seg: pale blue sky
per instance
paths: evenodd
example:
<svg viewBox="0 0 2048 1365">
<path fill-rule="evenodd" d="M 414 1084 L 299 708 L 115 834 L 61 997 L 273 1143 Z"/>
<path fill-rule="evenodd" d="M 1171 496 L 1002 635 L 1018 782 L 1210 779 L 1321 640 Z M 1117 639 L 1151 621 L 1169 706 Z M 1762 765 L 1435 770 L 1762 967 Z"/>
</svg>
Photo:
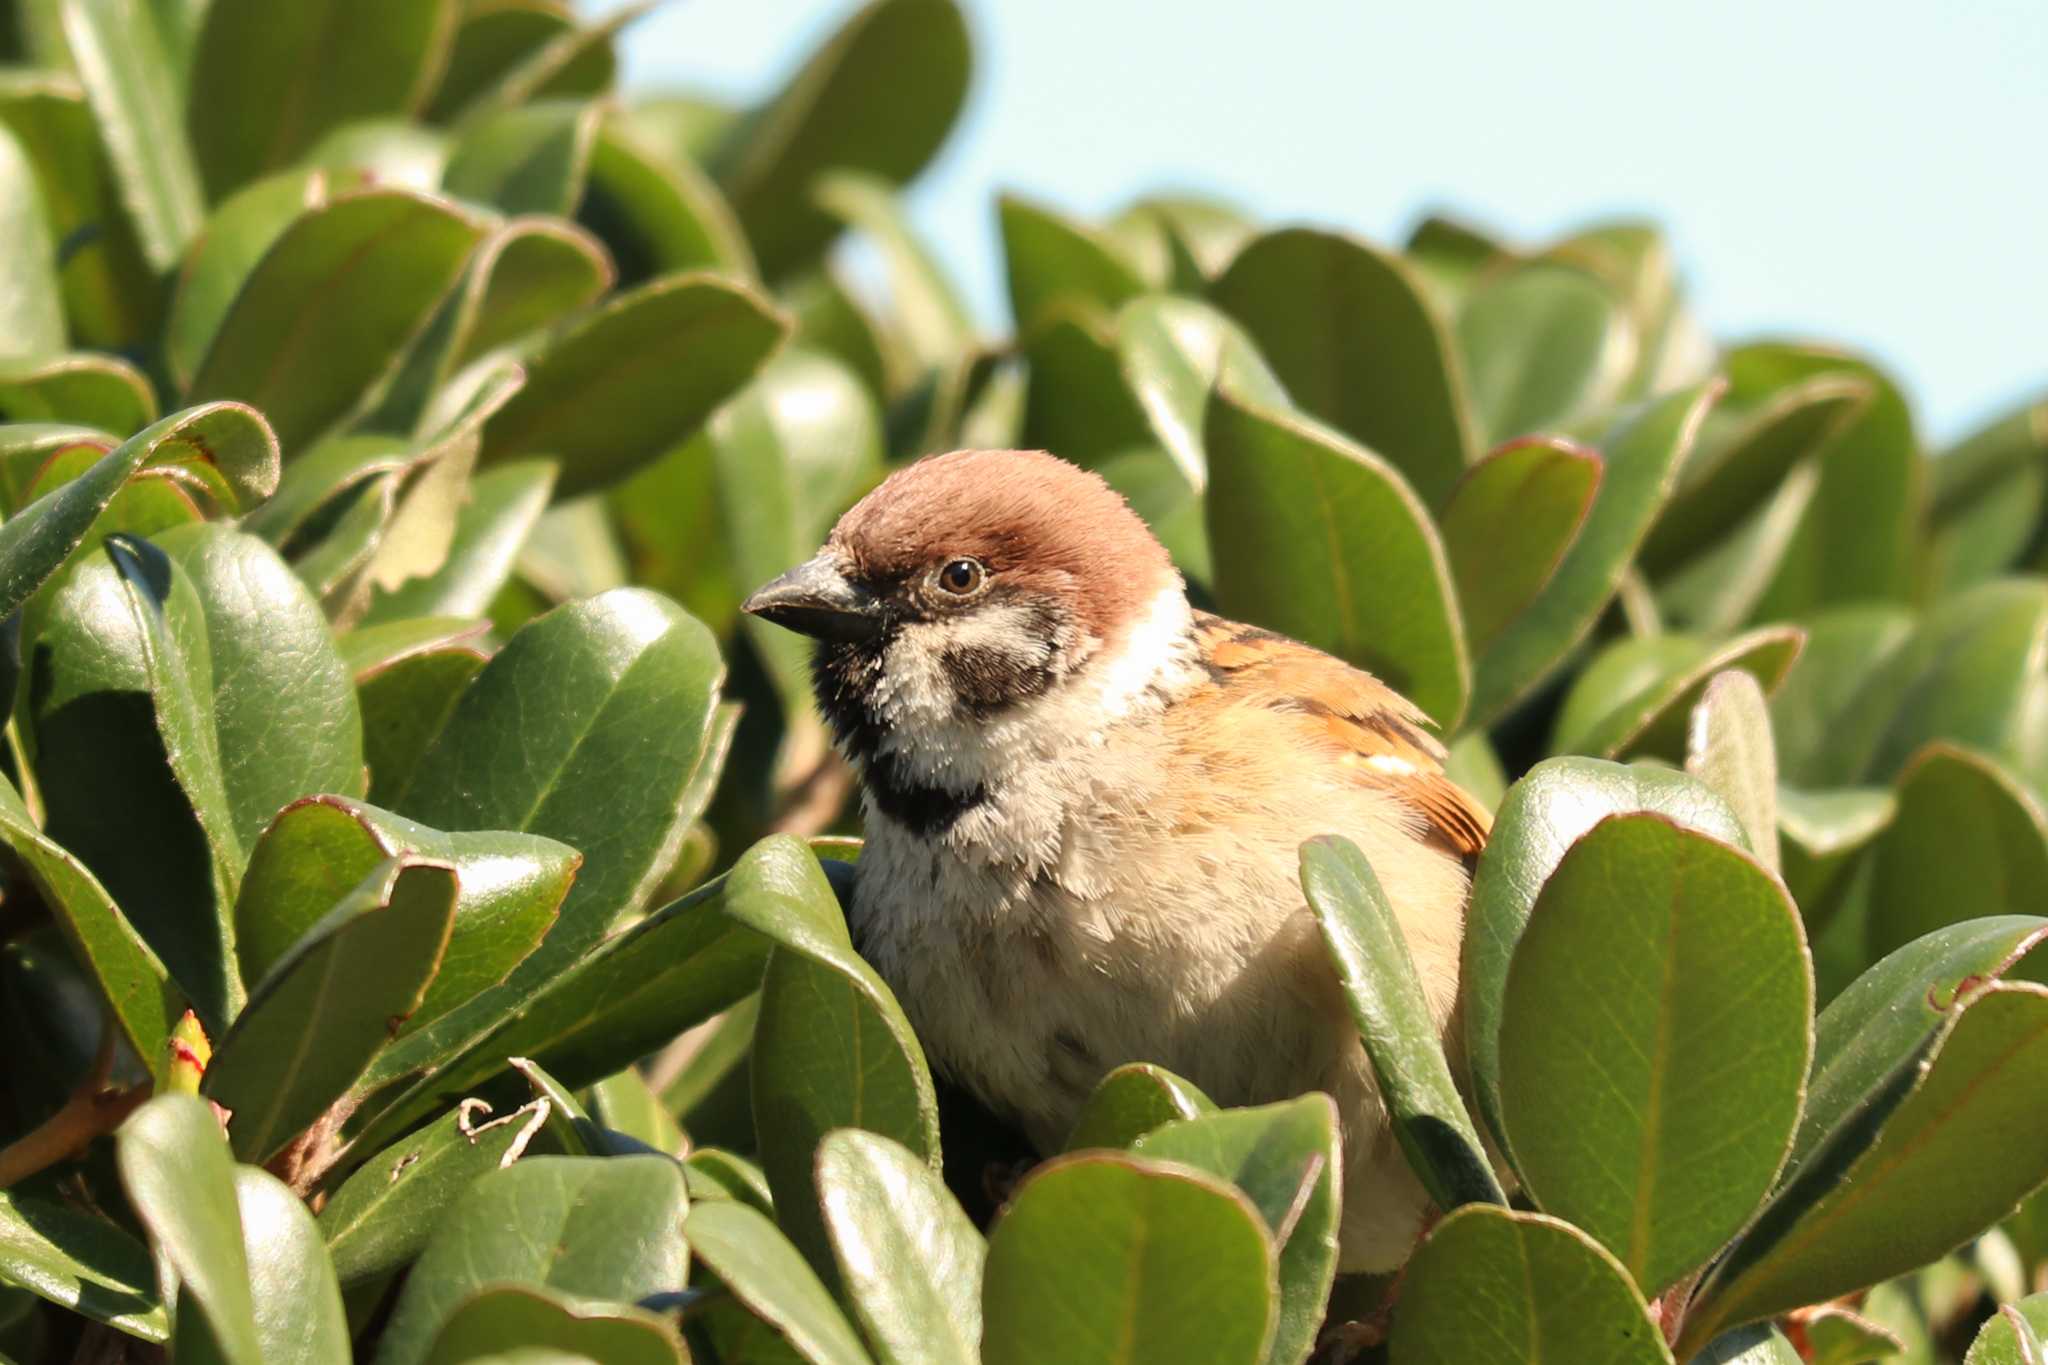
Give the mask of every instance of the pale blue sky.
<svg viewBox="0 0 2048 1365">
<path fill-rule="evenodd" d="M 1518 237 L 1539 238 L 1595 216 L 1647 212 L 1667 225 L 1698 311 L 1718 337 L 1795 333 L 1862 346 L 1898 371 L 1936 443 L 2048 385 L 2048 0 L 1721 0 L 1563 0 L 1386 4 L 1362 0 L 966 0 L 980 61 L 966 117 L 911 202 L 916 216 L 991 327 L 1006 325 L 992 193 L 1015 188 L 1085 215 L 1106 212 L 1144 188 L 1190 188 L 1226 195 L 1264 219 L 1316 221 L 1395 243 L 1426 208 L 1444 207 Z M 624 49 L 632 88 L 700 87 L 749 100 L 770 89 L 850 7 L 841 0 L 677 0 L 632 30 Z"/>
</svg>

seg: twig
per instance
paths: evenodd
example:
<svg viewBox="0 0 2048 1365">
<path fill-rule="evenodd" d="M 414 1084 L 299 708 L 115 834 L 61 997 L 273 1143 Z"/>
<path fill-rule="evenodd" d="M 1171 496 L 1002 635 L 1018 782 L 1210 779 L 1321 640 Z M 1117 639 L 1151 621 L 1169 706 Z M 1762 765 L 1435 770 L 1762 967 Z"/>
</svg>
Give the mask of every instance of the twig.
<svg viewBox="0 0 2048 1365">
<path fill-rule="evenodd" d="M 81 1152 L 91 1141 L 112 1131 L 151 1094 L 148 1082 L 126 1089 L 108 1089 L 115 1053 L 116 1034 L 111 1020 L 107 1020 L 89 1074 L 57 1112 L 36 1128 L 0 1150 L 0 1188 L 7 1188 Z"/>
</svg>

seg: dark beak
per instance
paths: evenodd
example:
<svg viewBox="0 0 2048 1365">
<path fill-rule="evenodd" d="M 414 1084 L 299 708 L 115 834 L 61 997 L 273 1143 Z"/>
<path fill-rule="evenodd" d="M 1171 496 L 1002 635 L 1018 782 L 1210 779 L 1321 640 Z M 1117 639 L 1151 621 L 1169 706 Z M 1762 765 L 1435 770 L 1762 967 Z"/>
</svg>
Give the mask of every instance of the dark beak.
<svg viewBox="0 0 2048 1365">
<path fill-rule="evenodd" d="M 758 589 L 742 605 L 742 610 L 790 630 L 822 640 L 850 642 L 874 637 L 884 626 L 883 600 L 852 582 L 823 554 L 792 569 Z"/>
</svg>

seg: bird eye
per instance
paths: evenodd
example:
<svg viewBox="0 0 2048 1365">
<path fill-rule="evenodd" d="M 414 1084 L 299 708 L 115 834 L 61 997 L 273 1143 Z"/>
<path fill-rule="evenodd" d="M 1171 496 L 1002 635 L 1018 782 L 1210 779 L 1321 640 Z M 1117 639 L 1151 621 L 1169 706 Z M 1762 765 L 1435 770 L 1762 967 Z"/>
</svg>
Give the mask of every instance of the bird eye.
<svg viewBox="0 0 2048 1365">
<path fill-rule="evenodd" d="M 938 586 L 948 594 L 962 597 L 971 595 L 979 590 L 986 580 L 986 570 L 982 564 L 972 558 L 961 558 L 946 563 L 939 571 L 937 577 Z"/>
</svg>

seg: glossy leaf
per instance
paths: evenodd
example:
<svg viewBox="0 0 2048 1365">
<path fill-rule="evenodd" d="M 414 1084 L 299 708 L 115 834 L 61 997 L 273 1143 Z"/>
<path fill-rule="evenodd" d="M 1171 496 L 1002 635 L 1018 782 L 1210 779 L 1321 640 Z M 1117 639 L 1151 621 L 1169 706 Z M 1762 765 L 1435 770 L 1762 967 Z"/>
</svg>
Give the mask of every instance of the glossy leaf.
<svg viewBox="0 0 2048 1365">
<path fill-rule="evenodd" d="M 457 0 L 368 0 L 330 0 L 296 4 L 281 12 L 265 0 L 209 0 L 193 58 L 192 86 L 206 95 L 191 101 L 186 125 L 210 196 L 217 197 L 264 173 L 290 163 L 332 129 L 358 119 L 411 112 L 421 104 L 443 58 L 455 18 Z"/>
<path fill-rule="evenodd" d="M 1466 381 L 1447 330 L 1408 264 L 1340 234 L 1296 228 L 1270 232 L 1248 243 L 1212 288 L 1213 301 L 1243 325 L 1299 408 L 1351 437 L 1401 472 L 1427 506 L 1441 506 L 1476 453 L 1477 439 L 1467 412 Z"/>
<path fill-rule="evenodd" d="M 0 1190 L 0 1275 L 11 1285 L 24 1287 L 46 1300 L 145 1341 L 162 1342 L 168 1337 L 168 1319 L 158 1295 L 155 1274 L 146 1246 L 108 1219 L 27 1192 Z"/>
<path fill-rule="evenodd" d="M 77 353 L 33 362 L 0 365 L 0 418 L 8 422 L 44 421 L 72 423 L 112 432 L 135 433 L 158 417 L 154 394 L 147 379 L 130 365 L 114 357 L 90 353 Z"/>
<path fill-rule="evenodd" d="M 684 1365 L 685 1358 L 674 1329 L 651 1313 L 626 1305 L 581 1300 L 529 1286 L 482 1288 L 451 1311 L 427 1358 L 427 1365 L 453 1365 L 499 1358 L 494 1352 L 521 1353 L 557 1350 L 567 1359 L 603 1361 L 608 1365 Z"/>
<path fill-rule="evenodd" d="M 1448 1210 L 1469 1202 L 1506 1203 L 1457 1089 L 1441 1044 L 1439 1028 L 1400 924 L 1367 860 L 1354 843 L 1337 836 L 1319 836 L 1301 845 L 1301 883 L 1370 1061 L 1400 1149 L 1437 1208 Z"/>
<path fill-rule="evenodd" d="M 244 979 L 253 982 L 267 974 L 331 909 L 388 857 L 414 855 L 452 866 L 459 883 L 455 922 L 446 952 L 425 997 L 406 1026 L 410 1030 L 498 983 L 542 940 L 573 880 L 582 856 L 554 840 L 510 832 L 442 833 L 378 808 L 337 796 L 307 797 L 286 807 L 254 845 L 235 911 L 237 953 Z"/>
<path fill-rule="evenodd" d="M 279 466 L 276 440 L 261 415 L 240 404 L 219 403 L 172 414 L 129 439 L 75 479 L 40 497 L 0 527 L 0 615 L 16 610 L 84 544 L 96 520 L 126 483 L 144 468 L 176 469 L 202 463 L 213 468 L 233 497 L 257 500 L 276 487 Z"/>
<path fill-rule="evenodd" d="M 1115 1068 L 1102 1078 L 1085 1103 L 1064 1147 L 1068 1152 L 1096 1148 L 1127 1148 L 1161 1125 L 1174 1120 L 1190 1120 L 1216 1111 L 1216 1104 L 1190 1082 L 1150 1063 L 1129 1063 Z"/>
<path fill-rule="evenodd" d="M 333 427 L 394 364 L 408 339 L 453 282 L 482 233 L 482 225 L 440 201 L 400 190 L 369 190 L 341 197 L 298 216 L 270 246 L 231 305 L 192 381 L 191 396 L 240 398 L 263 410 L 287 448 L 298 449 Z"/>
<path fill-rule="evenodd" d="M 1601 481 L 1603 466 L 1598 453 L 1559 439 L 1530 439 L 1500 447 L 1460 477 L 1437 521 L 1456 590 L 1470 651 L 1482 652 L 1549 583 L 1584 524 Z"/>
<path fill-rule="evenodd" d="M 547 1116 L 533 1103 L 485 1122 L 490 1106 L 474 1100 L 378 1153 L 341 1184 L 320 1210 L 319 1223 L 335 1273 L 344 1285 L 359 1283 L 405 1266 L 424 1249 L 434 1232 L 478 1179 L 519 1159 Z"/>
<path fill-rule="evenodd" d="M 282 234 L 303 214 L 326 206 L 340 177 L 322 170 L 292 170 L 244 186 L 218 204 L 207 219 L 204 233 L 191 245 L 176 273 L 163 335 L 164 365 L 174 385 L 187 390 L 247 279 Z"/>
<path fill-rule="evenodd" d="M 1572 845 L 1608 815 L 1650 810 L 1715 839 L 1741 846 L 1746 836 L 1738 818 L 1710 788 L 1681 774 L 1649 767 L 1631 767 L 1579 757 L 1540 762 L 1510 788 L 1495 814 L 1491 835 L 1474 875 L 1463 949 L 1462 972 L 1467 1056 L 1478 1109 L 1494 1137 L 1501 1138 L 1501 1011 L 1511 960 L 1541 890 Z"/>
<path fill-rule="evenodd" d="M 452 150 L 441 186 L 448 194 L 510 214 L 570 214 L 582 197 L 603 111 L 597 103 L 551 101 L 493 112 L 463 129 Z"/>
<path fill-rule="evenodd" d="M 471 107 L 495 98 L 503 83 L 548 45 L 572 34 L 576 24 L 572 10 L 554 0 L 510 0 L 463 6 L 440 81 L 424 114 L 436 123 L 447 123 Z M 595 94 L 610 85 L 615 70 L 609 47 L 598 47 L 590 50 L 569 69 L 561 71 L 535 94 Z"/>
<path fill-rule="evenodd" d="M 62 30 L 105 146 L 119 194 L 149 265 L 161 272 L 173 266 L 200 228 L 204 215 L 204 199 L 199 172 L 188 143 L 173 132 L 183 124 L 176 76 L 153 18 L 137 0 L 61 0 Z"/>
<path fill-rule="evenodd" d="M 1116 317 L 1117 350 L 1125 381 L 1144 410 L 1159 443 L 1175 459 L 1191 487 L 1200 489 L 1206 481 L 1208 461 L 1204 439 L 1205 418 L 1212 391 L 1221 388 L 1237 403 L 1285 411 L 1288 396 L 1236 324 L 1221 313 L 1195 300 L 1150 294 L 1125 304 Z"/>
<path fill-rule="evenodd" d="M 1958 920 L 2035 912 L 2041 908 L 2039 889 L 2048 883 L 2048 821 L 2034 792 L 1994 761 L 1964 749 L 1938 743 L 1918 752 L 1898 779 L 1896 816 L 1874 845 L 1867 925 L 1869 953 L 1874 959 Z"/>
<path fill-rule="evenodd" d="M 798 1359 L 814 1365 L 865 1365 L 869 1359 L 853 1330 L 811 1267 L 770 1220 L 751 1207 L 733 1200 L 708 1200 L 692 1207 L 685 1232 L 693 1251 L 743 1307 L 774 1329 Z"/>
<path fill-rule="evenodd" d="M 1279 631 L 1370 671 L 1411 700 L 1448 733 L 1463 714 L 1472 678 L 1446 557 L 1425 509 L 1395 471 L 1368 451 L 1301 419 L 1248 406 L 1219 391 L 1209 402 L 1206 433 L 1210 483 L 1206 504 L 1219 607 L 1228 616 Z"/>
<path fill-rule="evenodd" d="M 853 1129 L 829 1133 L 818 1146 L 816 1179 L 826 1227 L 842 1279 L 869 1339 L 877 1344 L 882 1365 L 978 1365 L 981 1336 L 981 1283 L 986 1244 L 940 1180 L 921 1157 L 886 1137 Z"/>
<path fill-rule="evenodd" d="M 983 1288 L 983 1356 L 988 1365 L 1057 1360 L 1083 1360 L 1130 1365 L 1150 1361 L 1198 1359 L 1218 1365 L 1250 1365 L 1263 1359 L 1275 1326 L 1274 1247 L 1256 1207 L 1235 1188 L 1185 1167 L 1099 1152 L 1064 1157 L 1040 1167 L 1019 1187 L 991 1234 Z"/>
<path fill-rule="evenodd" d="M 834 1128 L 861 1128 L 892 1138 L 937 1169 L 940 1151 L 937 1103 L 927 1062 L 908 1021 L 886 984 L 853 950 L 839 905 L 814 856 L 797 842 L 779 837 L 763 843 L 735 869 L 727 895 L 727 913 L 776 944 L 764 976 L 751 1056 L 754 1123 L 760 1154 L 785 1231 L 828 1280 L 835 1274 L 829 1240 L 819 1214 L 814 1175 L 817 1144 Z M 819 1030 L 815 1020 L 826 1015 L 843 1021 L 839 1029 Z"/>
<path fill-rule="evenodd" d="M 743 281 L 758 278 L 753 255 L 730 207 L 713 182 L 684 151 L 664 154 L 669 149 L 630 114 L 602 123 L 591 157 L 585 198 L 578 217 L 606 242 L 630 283 L 681 270 L 716 270 Z"/>
<path fill-rule="evenodd" d="M 1902 608 L 1881 603 L 1835 609 L 1806 620 L 1807 645 L 1770 700 L 1773 735 L 1780 757 L 1780 771 L 1787 782 L 1810 788 L 1841 785 L 1856 781 L 1862 755 L 1845 752 L 1837 729 L 1866 682 L 1884 667 L 1914 633 L 1914 615 Z"/>
<path fill-rule="evenodd" d="M 1146 281 L 1105 234 L 1047 208 L 1010 194 L 999 199 L 998 211 L 1012 316 L 1019 333 L 1028 332 L 1049 317 L 1056 306 L 1094 306 L 1112 313 L 1147 290 Z"/>
<path fill-rule="evenodd" d="M 1460 1365 L 1481 1359 L 1514 1365 L 1671 1365 L 1672 1356 L 1622 1265 L 1590 1237 L 1557 1218 L 1481 1205 L 1459 1209 L 1439 1224 L 1409 1263 L 1389 1345 L 1393 1365 Z"/>
<path fill-rule="evenodd" d="M 686 1151 L 691 1144 L 638 1067 L 629 1067 L 593 1084 L 589 1090 L 591 1117 L 605 1132 L 621 1135 L 648 1148 L 673 1155 Z"/>
<path fill-rule="evenodd" d="M 63 307 L 55 253 L 33 167 L 21 143 L 4 125 L 0 125 L 0 235 L 10 246 L 0 270 L 0 362 L 41 361 L 61 351 L 65 340 Z"/>
<path fill-rule="evenodd" d="M 1326 1095 L 1311 1094 L 1290 1102 L 1171 1122 L 1140 1138 L 1134 1149 L 1139 1156 L 1184 1163 L 1233 1183 L 1251 1200 L 1265 1222 L 1277 1248 L 1278 1301 L 1276 1329 L 1265 1359 L 1273 1365 L 1294 1365 L 1311 1357 L 1324 1316 L 1337 1263 L 1343 1159 L 1336 1108 Z"/>
<path fill-rule="evenodd" d="M 1778 390 L 1753 411 L 1743 411 L 1740 392 L 1731 394 L 1730 409 L 1714 413 L 1692 458 L 1687 462 L 1669 506 L 1644 543 L 1639 557 L 1647 572 L 1663 575 L 1734 530 L 1799 463 L 1826 447 L 1870 403 L 1871 386 L 1848 375 L 1825 375 Z"/>
<path fill-rule="evenodd" d="M 1531 1197 L 1546 1211 L 1568 1219 L 1612 1251 L 1646 1294 L 1659 1293 L 1699 1265 L 1741 1228 L 1769 1189 L 1790 1148 L 1812 1052 L 1813 981 L 1797 911 L 1775 878 L 1740 852 L 1656 814 L 1612 815 L 1575 842 L 1545 881 L 1508 973 L 1500 1024 L 1501 1110 L 1508 1144 Z"/>
<path fill-rule="evenodd" d="M 1604 477 L 1580 532 L 1542 592 L 1474 660 L 1470 726 L 1489 723 L 1543 682 L 1586 637 L 1618 587 L 1624 571 L 1662 507 L 1716 390 L 1700 385 L 1652 402 L 1603 443 Z"/>
<path fill-rule="evenodd" d="M 243 1240 L 250 1271 L 257 1336 L 265 1361 L 288 1360 L 313 1365 L 347 1365 L 351 1360 L 350 1335 L 336 1278 L 314 1218 L 300 1197 L 270 1173 L 248 1166 L 237 1166 L 233 1174 Z"/>
<path fill-rule="evenodd" d="M 711 276 L 685 275 L 665 278 L 612 300 L 558 338 L 531 362 L 526 385 L 485 426 L 483 458 L 486 466 L 524 455 L 550 455 L 562 460 L 561 495 L 571 495 L 613 481 L 681 442 L 753 375 L 785 335 L 788 323 L 753 291 Z"/>
<path fill-rule="evenodd" d="M 1153 441 L 1149 420 L 1122 375 L 1111 317 L 1098 309 L 1065 304 L 1054 307 L 1040 324 L 1019 334 L 1028 374 L 1022 441 L 1028 447 L 1045 449 L 1086 467 L 1097 467 L 1112 455 Z"/>
<path fill-rule="evenodd" d="M 720 150 L 715 169 L 767 277 L 775 281 L 814 259 L 834 238 L 839 224 L 811 199 L 818 176 L 829 170 L 855 170 L 897 185 L 913 179 L 941 146 L 964 102 L 972 59 L 964 17 L 951 0 L 873 0 L 852 14 L 773 98 L 744 121 Z"/>
<path fill-rule="evenodd" d="M 1456 337 L 1469 379 L 1471 402 L 1479 426 L 1495 443 L 1539 431 L 1564 429 L 1576 418 L 1610 404 L 1619 394 L 1636 363 L 1637 342 L 1634 329 L 1612 293 L 1592 274 L 1555 263 L 1539 261 L 1514 267 L 1485 280 L 1466 297 L 1456 319 Z"/>
<path fill-rule="evenodd" d="M 2029 1296 L 2016 1303 L 2001 1305 L 1979 1332 L 1965 1357 L 1965 1365 L 2037 1365 L 2048 1356 L 2048 1292 Z"/>
<path fill-rule="evenodd" d="M 267 1160 L 340 1098 L 407 1017 L 417 1010 L 447 948 L 456 910 L 457 886 L 452 867 L 395 856 L 380 863 L 252 987 L 249 1002 L 217 1048 L 204 1077 L 203 1092 L 233 1113 L 228 1131 L 237 1155 L 255 1163 Z"/>
<path fill-rule="evenodd" d="M 202 1315 L 220 1358 L 232 1365 L 264 1365 L 263 1339 L 258 1332 L 238 1200 L 236 1170 L 211 1107 L 196 1096 L 173 1094 L 154 1097 L 128 1118 L 116 1136 L 116 1159 L 129 1201 L 147 1230 L 159 1263 L 159 1275 L 176 1274 L 180 1315 Z"/>
<path fill-rule="evenodd" d="M 487 611 L 493 598 L 511 577 L 519 554 L 548 503 L 556 482 L 557 466 L 548 460 L 513 461 L 474 477 L 457 518 L 448 555 L 438 569 L 374 596 L 363 618 L 364 624 L 393 623 L 422 616 L 479 616 Z"/>
<path fill-rule="evenodd" d="M 1762 866 L 1774 875 L 1778 870 L 1778 782 L 1769 715 L 1763 691 L 1752 674 L 1732 669 L 1711 678 L 1691 714 L 1686 741 L 1685 770 L 1717 792 L 1740 817 L 1750 848 Z"/>
<path fill-rule="evenodd" d="M 379 1365 L 410 1365 L 430 1359 L 435 1338 L 474 1292 L 488 1285 L 521 1285 L 625 1303 L 683 1287 L 688 1259 L 682 1232 L 688 1210 L 680 1168 L 665 1158 L 632 1156 L 613 1158 L 532 1157 L 476 1180 L 440 1225 L 406 1281 L 375 1358 Z"/>
<path fill-rule="evenodd" d="M 1894 1075 L 1901 1097 L 1871 1144 L 1845 1168 L 1820 1155 L 1809 1161 L 1705 1283 L 1680 1346 L 1723 1325 L 1753 1319 L 1884 1279 L 1935 1258 L 2005 1214 L 2048 1174 L 2048 1135 L 2027 1119 L 2048 1077 L 2048 988 L 2030 983 L 1994 982 L 1963 998 L 1932 1045 Z"/>
<path fill-rule="evenodd" d="M 1688 717 L 1713 678 L 1731 669 L 1751 674 L 1766 693 L 1775 687 L 1795 661 L 1805 637 L 1795 626 L 1764 627 L 1715 646 L 1687 637 L 1668 635 L 1622 641 L 1594 659 L 1579 676 L 1560 713 L 1554 749 L 1611 757 L 1640 752 L 1669 759 L 1683 757 Z"/>
</svg>

